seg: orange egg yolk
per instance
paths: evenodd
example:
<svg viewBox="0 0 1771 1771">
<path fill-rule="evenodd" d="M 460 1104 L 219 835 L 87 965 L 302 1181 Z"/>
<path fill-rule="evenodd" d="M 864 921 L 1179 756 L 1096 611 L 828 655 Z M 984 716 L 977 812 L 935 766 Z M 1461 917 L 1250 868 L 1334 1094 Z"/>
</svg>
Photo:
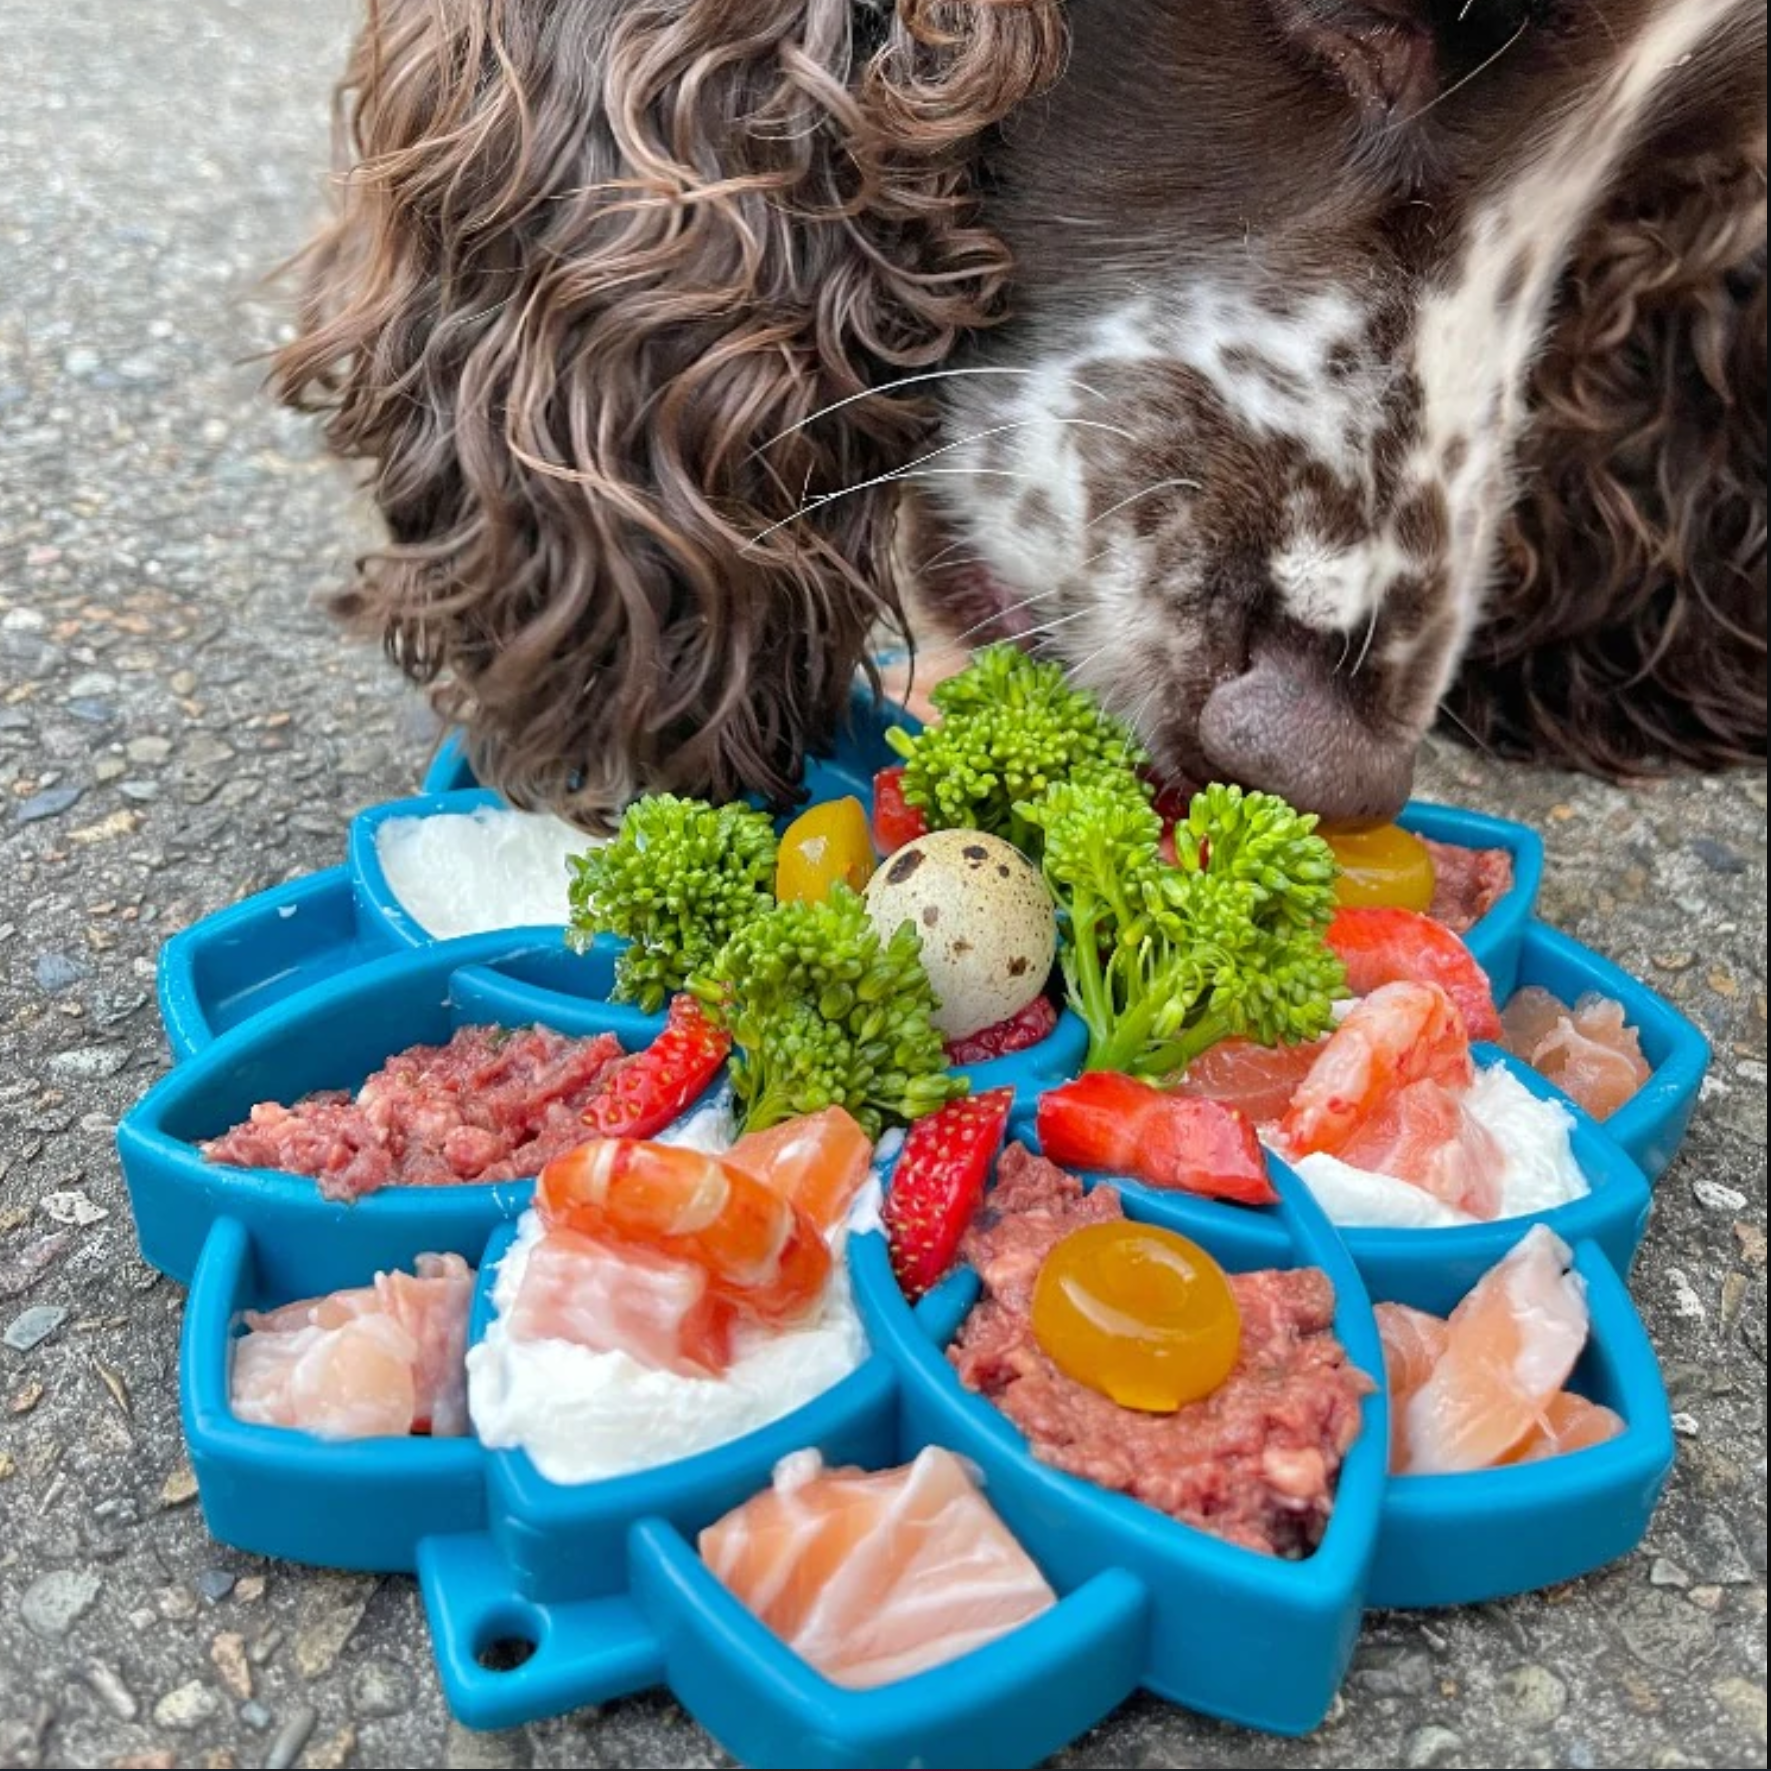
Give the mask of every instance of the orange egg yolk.
<svg viewBox="0 0 1771 1771">
<path fill-rule="evenodd" d="M 1039 1345 L 1064 1373 L 1127 1408 L 1154 1414 L 1172 1413 L 1217 1391 L 1235 1367 L 1241 1344 L 1241 1315 L 1223 1269 L 1202 1249 L 1171 1231 L 1122 1220 L 1086 1226 L 1055 1246 L 1042 1269 L 1033 1294 L 1032 1326 Z"/>
<path fill-rule="evenodd" d="M 1392 825 L 1373 829 L 1322 831 L 1343 870 L 1337 887 L 1341 906 L 1351 908 L 1397 908 L 1426 913 L 1433 903 L 1437 882 L 1431 853 L 1421 838 Z"/>
<path fill-rule="evenodd" d="M 783 902 L 819 903 L 828 899 L 835 884 L 842 883 L 858 893 L 864 890 L 877 866 L 868 815 L 858 799 L 847 798 L 814 806 L 790 826 L 780 842 L 776 896 Z"/>
</svg>

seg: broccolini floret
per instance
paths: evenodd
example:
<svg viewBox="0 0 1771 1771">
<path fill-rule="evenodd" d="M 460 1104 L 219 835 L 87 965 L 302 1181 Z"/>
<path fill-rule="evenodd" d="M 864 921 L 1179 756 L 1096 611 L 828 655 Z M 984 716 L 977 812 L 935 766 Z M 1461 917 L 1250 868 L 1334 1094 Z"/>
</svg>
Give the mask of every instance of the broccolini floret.
<svg viewBox="0 0 1771 1771">
<path fill-rule="evenodd" d="M 611 843 L 572 861 L 570 942 L 581 951 L 599 935 L 612 934 L 631 942 L 617 963 L 615 995 L 655 1013 L 745 925 L 771 910 L 779 844 L 770 817 L 740 805 L 720 806 L 659 794 L 633 803 Z"/>
<path fill-rule="evenodd" d="M 1063 961 L 1071 1003 L 1090 1029 L 1089 1069 L 1116 1071 L 1155 1080 L 1174 1074 L 1222 1039 L 1241 1035 L 1266 1045 L 1306 1043 L 1331 1029 L 1333 1002 L 1346 992 L 1345 970 L 1323 938 L 1335 911 L 1336 863 L 1314 820 L 1273 796 L 1216 785 L 1197 797 L 1176 833 L 1177 864 L 1170 866 L 1159 857 L 1161 822 L 1155 812 L 1107 782 L 1058 786 L 1018 810 L 1045 834 L 1044 871 L 1067 925 Z"/>
<path fill-rule="evenodd" d="M 999 836 L 1036 855 L 1041 832 L 1019 809 L 1059 784 L 1078 785 L 1110 775 L 1143 793 L 1136 771 L 1148 760 L 1129 728 L 1102 709 L 1092 696 L 1071 686 L 1059 664 L 1036 661 L 1014 646 L 1000 645 L 982 651 L 968 670 L 942 683 L 931 696 L 943 718 L 915 736 L 894 728 L 886 738 L 906 764 L 903 789 L 907 802 L 922 811 L 931 829 L 976 828 Z"/>
<path fill-rule="evenodd" d="M 906 923 L 888 942 L 874 929 L 861 898 L 840 884 L 824 903 L 784 903 L 741 927 L 690 987 L 737 1045 L 731 1071 L 747 1131 L 757 1131 L 836 1105 L 844 1106 L 875 1139 L 888 1124 L 914 1121 L 966 1092 L 966 1082 L 949 1074 L 943 1040 L 934 1023 L 937 1001 L 922 965 L 920 936 Z"/>
</svg>

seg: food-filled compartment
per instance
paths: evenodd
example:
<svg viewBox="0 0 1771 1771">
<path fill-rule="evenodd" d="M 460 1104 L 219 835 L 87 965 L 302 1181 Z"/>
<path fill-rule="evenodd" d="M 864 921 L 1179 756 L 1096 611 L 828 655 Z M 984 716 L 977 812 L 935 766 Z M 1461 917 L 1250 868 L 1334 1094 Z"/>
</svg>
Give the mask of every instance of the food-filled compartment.
<svg viewBox="0 0 1771 1771">
<path fill-rule="evenodd" d="M 1525 825 L 1466 810 L 1417 801 L 1410 804 L 1397 820 L 1402 829 L 1437 847 L 1441 895 L 1449 909 L 1461 898 L 1466 909 L 1480 911 L 1471 922 L 1454 915 L 1449 923 L 1461 933 L 1503 999 L 1515 986 L 1522 944 L 1541 892 L 1545 863 L 1545 846 L 1541 835 Z"/>
<path fill-rule="evenodd" d="M 174 1061 L 183 1062 L 257 1015 L 273 1010 L 301 991 L 348 974 L 394 950 L 382 920 L 364 910 L 348 868 L 340 867 L 283 885 L 216 914 L 170 938 L 160 952 L 157 999 Z"/>
<path fill-rule="evenodd" d="M 579 1387 L 567 1367 L 574 1349 L 553 1342 L 530 1373 L 514 1372 L 500 1330 L 515 1339 L 540 1246 L 533 1227 L 501 1234 L 488 1252 L 469 1368 L 477 1423 L 488 1445 L 488 1532 L 426 1545 L 419 1566 L 442 1676 L 456 1715 L 482 1729 L 561 1712 L 665 1682 L 746 1763 L 888 1766 L 923 1758 L 953 1765 L 1039 1763 L 1128 1695 L 1141 1665 L 1146 1600 L 1141 1584 L 1113 1570 L 1073 1584 L 1047 1577 L 972 1469 L 942 1446 L 903 1434 L 892 1364 L 869 1338 L 857 1367 L 777 1418 L 672 1461 L 663 1458 L 657 1417 L 674 1413 L 666 1375 L 578 1365 Z M 559 1468 L 560 1460 L 586 1448 L 599 1465 L 634 1444 L 621 1425 L 639 1399 L 649 1409 L 642 1469 Z M 572 1390 L 594 1398 L 576 1423 L 507 1404 L 526 1381 L 536 1397 Z M 691 1438 L 725 1404 L 703 1380 L 682 1388 L 682 1427 Z M 505 1275 L 514 1252 L 532 1264 Z M 848 1249 L 880 1239 L 864 1230 Z M 1061 1696 L 1046 1683 L 1063 1670 Z"/>
<path fill-rule="evenodd" d="M 253 1231 L 271 1288 L 340 1289 L 364 1269 L 398 1269 L 437 1247 L 479 1253 L 495 1227 L 521 1214 L 543 1159 L 585 1139 L 581 1111 L 624 1077 L 620 1060 L 645 1047 L 658 1023 L 555 988 L 538 1003 L 523 975 L 526 961 L 552 967 L 556 954 L 505 936 L 485 936 L 387 957 L 305 992 L 271 1014 L 256 1017 L 173 1071 L 128 1115 L 117 1139 L 145 1259 L 188 1282 L 213 1219 L 233 1216 Z M 594 988 L 598 968 L 587 959 L 582 978 Z M 507 988 L 522 995 L 518 1006 L 500 1003 Z M 509 1019 L 496 1018 L 500 1005 L 519 1008 Z"/>
<path fill-rule="evenodd" d="M 223 1217 L 210 1230 L 187 1300 L 180 1356 L 183 1425 L 206 1522 L 217 1540 L 253 1553 L 343 1570 L 415 1572 L 419 1545 L 428 1537 L 477 1530 L 484 1521 L 487 1459 L 470 1429 L 465 1406 L 465 1350 L 477 1248 L 447 1251 L 392 1272 L 361 1262 L 335 1297 L 336 1272 L 310 1272 L 306 1279 L 285 1260 L 267 1261 L 265 1244 L 236 1219 Z"/>
<path fill-rule="evenodd" d="M 1080 1413 L 1055 1383 L 1022 1327 L 972 1270 L 959 1270 L 911 1307 L 881 1237 L 861 1238 L 853 1255 L 857 1287 L 870 1333 L 898 1370 L 907 1439 L 945 1445 L 979 1465 L 994 1503 L 1050 1578 L 1075 1590 L 1117 1569 L 1149 1592 L 1149 1635 L 1138 1684 L 1196 1711 L 1273 1733 L 1307 1733 L 1325 1716 L 1353 1654 L 1383 1496 L 1387 1419 L 1380 1345 L 1362 1283 L 1335 1235 L 1297 1182 L 1280 1174 L 1278 1206 L 1246 1217 L 1260 1235 L 1225 1234 L 1225 1207 L 1171 1197 L 1159 1228 L 1176 1230 L 1217 1264 L 1243 1301 L 1244 1333 L 1263 1335 L 1260 1363 L 1224 1368 L 1220 1347 L 1210 1416 L 1175 1414 L 1175 1421 L 1227 1418 L 1242 1403 L 1274 1433 L 1252 1466 L 1217 1469 L 1205 1451 L 1176 1442 L 1172 1470 L 1151 1454 L 1158 1415 L 1093 1397 Z M 1100 1183 L 1088 1183 L 1084 1204 L 1027 1204 L 1026 1189 L 1058 1185 L 1030 1145 L 1016 1140 L 997 1165 L 1015 1189 L 1015 1221 L 1059 1226 L 1059 1240 L 1037 1260 L 1041 1272 L 1072 1238 L 1069 1214 L 1115 1224 Z M 1024 1402 L 1010 1390 L 985 1393 L 999 1371 L 1033 1372 L 1043 1387 Z M 1038 1251 L 1003 1248 L 1004 1270 L 1026 1272 Z M 1124 1194 L 1124 1225 L 1141 1231 L 1145 1198 Z M 1260 1494 L 1237 1491 L 1252 1469 L 1267 1471 Z M 1284 1407 L 1257 1391 L 1263 1382 L 1286 1385 Z M 1305 1295 L 1322 1318 L 1287 1315 Z M 1036 1457 L 1023 1426 L 1049 1431 Z M 1272 1223 L 1281 1225 L 1281 1247 L 1268 1244 Z M 993 1209 L 987 1197 L 978 1224 L 990 1226 Z"/>
<path fill-rule="evenodd" d="M 1474 1285 L 1448 1298 L 1437 1276 L 1420 1269 L 1413 1284 L 1373 1287 L 1392 1377 L 1393 1461 L 1369 1597 L 1372 1606 L 1426 1609 L 1482 1603 L 1580 1578 L 1633 1552 L 1646 1534 L 1674 1462 L 1675 1447 L 1669 1405 L 1652 1346 L 1616 1267 L 1594 1241 L 1569 1245 L 1539 1226 Z"/>
<path fill-rule="evenodd" d="M 1452 1227 L 1405 1229 L 1341 1226 L 1340 1235 L 1374 1297 L 1424 1298 L 1427 1306 L 1447 1310 L 1534 1225 L 1542 1223 L 1569 1243 L 1594 1245 L 1625 1277 L 1630 1272 L 1646 1231 L 1652 1203 L 1651 1187 L 1639 1167 L 1591 1118 L 1530 1069 L 1499 1048 L 1479 1046 L 1474 1051 L 1478 1064 L 1504 1072 L 1533 1100 L 1552 1104 L 1568 1123 L 1567 1146 L 1586 1192 L 1548 1209 Z"/>
<path fill-rule="evenodd" d="M 391 802 L 365 810 L 351 823 L 347 860 L 364 911 L 385 928 L 389 945 L 410 946 L 501 931 L 562 929 L 567 922 L 569 860 L 589 848 L 593 839 L 554 816 L 514 811 L 493 791 L 470 789 Z"/>
<path fill-rule="evenodd" d="M 1599 1119 L 1606 1135 L 1630 1154 L 1652 1181 L 1658 1179 L 1675 1156 L 1690 1123 L 1711 1058 L 1707 1038 L 1670 1003 L 1610 961 L 1544 923 L 1533 923 L 1524 933 L 1515 989 L 1502 999 L 1509 1049 Z"/>
</svg>

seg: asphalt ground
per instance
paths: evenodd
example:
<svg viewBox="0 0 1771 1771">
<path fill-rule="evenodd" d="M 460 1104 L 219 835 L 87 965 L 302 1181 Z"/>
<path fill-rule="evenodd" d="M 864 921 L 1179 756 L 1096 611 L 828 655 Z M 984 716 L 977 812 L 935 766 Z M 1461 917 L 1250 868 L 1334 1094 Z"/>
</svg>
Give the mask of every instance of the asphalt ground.
<svg viewBox="0 0 1771 1771">
<path fill-rule="evenodd" d="M 329 84 L 343 55 L 345 0 L 286 6 L 207 0 L 0 0 L 0 1332 L 45 1309 L 55 1326 L 25 1352 L 0 1346 L 0 1765 L 694 1766 L 725 1761 L 667 1698 L 647 1698 L 503 1736 L 472 1736 L 448 1720 L 411 1583 L 324 1575 L 231 1553 L 205 1534 L 180 1438 L 175 1381 L 181 1293 L 140 1263 L 110 1139 L 115 1122 L 168 1061 L 152 1002 L 154 958 L 165 935 L 244 895 L 336 861 L 351 813 L 414 787 L 429 721 L 373 654 L 342 642 L 313 605 L 368 533 L 347 481 L 261 395 L 252 358 L 275 340 L 282 316 L 256 280 L 296 243 L 319 198 Z M 1664 1181 L 1635 1286 L 1680 1411 L 1681 1464 L 1648 1545 L 1601 1577 L 1518 1602 L 1426 1618 L 1375 1617 L 1332 1722 L 1308 1742 L 1271 1742 L 1138 1701 L 1064 1756 L 1074 1766 L 1743 1766 L 1765 1764 L 1766 777 L 1759 773 L 1622 790 L 1435 748 L 1425 767 L 1429 795 L 1533 821 L 1551 845 L 1546 915 L 1654 983 L 1710 1033 L 1718 1061 L 1684 1156 Z"/>
</svg>

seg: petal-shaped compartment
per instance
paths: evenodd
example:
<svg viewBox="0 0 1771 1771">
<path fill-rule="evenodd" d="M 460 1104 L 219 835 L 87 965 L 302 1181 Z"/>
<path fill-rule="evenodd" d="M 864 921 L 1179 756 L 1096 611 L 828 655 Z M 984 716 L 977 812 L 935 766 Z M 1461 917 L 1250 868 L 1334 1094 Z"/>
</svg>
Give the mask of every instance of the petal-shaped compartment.
<svg viewBox="0 0 1771 1771">
<path fill-rule="evenodd" d="M 1516 987 L 1522 943 L 1541 891 L 1545 862 L 1545 846 L 1540 834 L 1526 825 L 1474 812 L 1419 801 L 1410 803 L 1398 820 L 1402 827 L 1429 840 L 1471 850 L 1504 850 L 1511 856 L 1513 875 L 1512 887 L 1463 938 L 1492 981 L 1498 1000 L 1504 1001 Z"/>
<path fill-rule="evenodd" d="M 1477 1046 L 1474 1053 L 1480 1066 L 1501 1065 L 1537 1098 L 1558 1102 L 1573 1118 L 1572 1147 L 1575 1160 L 1590 1187 L 1589 1194 L 1549 1211 L 1448 1228 L 1402 1229 L 1339 1227 L 1337 1233 L 1375 1299 L 1425 1297 L 1421 1307 L 1445 1313 L 1537 1223 L 1544 1223 L 1571 1245 L 1589 1241 L 1600 1247 L 1621 1274 L 1630 1272 L 1645 1233 L 1652 1201 L 1650 1183 L 1634 1161 L 1599 1126 L 1537 1074 L 1497 1047 Z M 1239 1214 L 1223 1221 L 1226 1232 L 1240 1237 L 1250 1251 L 1276 1261 L 1284 1244 L 1273 1221 L 1253 1214 Z M 1283 1160 L 1269 1153 L 1274 1168 L 1304 1187 Z M 1159 1220 L 1163 1207 L 1159 1196 L 1150 1212 Z"/>
<path fill-rule="evenodd" d="M 1598 1446 L 1547 1460 L 1468 1474 L 1397 1476 L 1390 1480 L 1369 1599 L 1379 1607 L 1432 1608 L 1485 1602 L 1575 1579 L 1631 1553 L 1645 1537 L 1674 1462 L 1674 1438 L 1666 1393 L 1648 1335 L 1612 1262 L 1595 1242 L 1576 1246 L 1576 1269 L 1586 1281 L 1591 1320 L 1590 1342 L 1570 1385 L 1576 1392 L 1619 1413 L 1627 1424 L 1623 1436 Z M 1377 1297 L 1442 1314 L 1456 1302 L 1421 1268 L 1412 1283 L 1373 1287 Z"/>
<path fill-rule="evenodd" d="M 122 1121 L 117 1142 L 145 1260 L 177 1279 L 188 1282 L 214 1219 L 234 1217 L 253 1234 L 267 1289 L 291 1295 L 339 1288 L 365 1271 L 404 1267 L 424 1251 L 457 1252 L 477 1261 L 494 1228 L 519 1216 L 532 1195 L 532 1183 L 388 1189 L 351 1204 L 326 1199 L 310 1178 L 206 1163 L 198 1146 L 244 1121 L 259 1102 L 293 1103 L 318 1090 L 354 1090 L 390 1058 L 419 1044 L 444 1044 L 464 1025 L 544 1025 L 573 1038 L 614 1032 L 630 1052 L 649 1042 L 663 1023 L 601 1002 L 607 967 L 500 934 L 408 951 L 355 968 L 252 1018 L 173 1071 Z M 559 987 L 576 978 L 584 994 Z M 549 988 L 534 983 L 537 967 Z"/>
<path fill-rule="evenodd" d="M 383 920 L 363 907 L 348 868 L 340 867 L 281 886 L 217 913 L 167 940 L 158 962 L 158 1005 L 175 1062 L 183 1062 L 256 1015 L 279 1008 L 300 992 L 355 971 L 396 949 Z"/>
<path fill-rule="evenodd" d="M 1709 1041 L 1691 1022 L 1663 998 L 1609 960 L 1562 933 L 1535 921 L 1524 932 L 1516 987 L 1540 986 L 1571 1007 L 1593 993 L 1622 1004 L 1627 1025 L 1639 1031 L 1643 1056 L 1653 1070 L 1648 1081 L 1634 1097 L 1603 1122 L 1602 1132 L 1626 1151 L 1654 1182 L 1672 1162 L 1689 1126 L 1711 1058 Z"/>
<path fill-rule="evenodd" d="M 953 1662 L 876 1690 L 855 1691 L 832 1684 L 781 1642 L 714 1578 L 687 1542 L 668 1528 L 649 1524 L 636 1533 L 633 1549 L 636 1594 L 665 1646 L 665 1674 L 676 1697 L 741 1763 L 784 1768 L 887 1768 L 918 1764 L 960 1768 L 1013 1768 L 1039 1765 L 1105 1716 L 1130 1695 L 1148 1646 L 1149 1591 L 1140 1577 L 1112 1568 L 1059 1593 L 1058 1605 L 1008 1635 Z"/>
<path fill-rule="evenodd" d="M 351 824 L 348 846 L 348 863 L 364 914 L 382 923 L 390 946 L 415 947 L 458 934 L 454 929 L 439 931 L 427 925 L 402 893 L 386 867 L 389 831 L 429 820 L 444 819 L 464 823 L 495 816 L 516 817 L 498 794 L 477 788 L 386 803 L 363 812 Z M 509 918 L 490 909 L 473 932 L 562 931 L 568 920 L 569 875 L 562 864 L 558 880 L 558 905 L 546 916 Z"/>
<path fill-rule="evenodd" d="M 726 1445 L 629 1474 L 572 1484 L 549 1481 L 526 1450 L 489 1450 L 490 1532 L 500 1554 L 508 1589 L 535 1603 L 552 1605 L 612 1596 L 624 1590 L 627 1577 L 626 1545 L 633 1527 L 644 1518 L 663 1519 L 684 1532 L 697 1531 L 766 1487 L 777 1463 L 795 1452 L 816 1447 L 831 1465 L 875 1466 L 889 1462 L 893 1452 L 894 1380 L 875 1346 L 857 1370 L 795 1411 Z M 471 1336 L 477 1346 L 492 1323 L 491 1293 L 497 1269 L 516 1239 L 514 1226 L 495 1234 L 485 1256 L 486 1277 Z"/>
<path fill-rule="evenodd" d="M 1306 1560 L 1288 1563 L 1227 1543 L 1130 1499 L 1038 1462 L 1006 1415 L 961 1384 L 945 1352 L 980 1293 L 975 1275 L 960 1272 L 911 1311 L 893 1278 L 883 1237 L 862 1237 L 852 1256 L 857 1289 L 870 1334 L 899 1370 L 907 1437 L 946 1445 L 981 1467 L 993 1503 L 1025 1547 L 1063 1590 L 1075 1590 L 1111 1569 L 1134 1573 L 1151 1593 L 1149 1652 L 1138 1682 L 1148 1690 L 1199 1712 L 1278 1734 L 1307 1733 L 1326 1715 L 1354 1652 L 1385 1486 L 1387 1408 L 1381 1392 L 1382 1350 L 1363 1284 L 1338 1238 L 1297 1178 L 1280 1174 L 1278 1207 L 1244 1214 L 1250 1235 L 1225 1222 L 1233 1208 L 1171 1195 L 1153 1210 L 1150 1189 L 1123 1189 L 1127 1216 L 1164 1223 L 1195 1239 L 1234 1272 L 1267 1267 L 1319 1266 L 1333 1282 L 1337 1300 L 1336 1331 L 1353 1364 L 1380 1382 L 1365 1405 L 1363 1430 L 1343 1463 L 1332 1519 L 1320 1547 Z"/>
<path fill-rule="evenodd" d="M 223 1216 L 212 1225 L 192 1281 L 182 1331 L 180 1366 L 183 1425 L 206 1522 L 217 1540 L 253 1553 L 330 1568 L 391 1573 L 416 1571 L 420 1544 L 429 1537 L 479 1530 L 484 1520 L 487 1457 L 477 1440 L 421 1438 L 328 1442 L 294 1430 L 250 1424 L 235 1415 L 230 1394 L 230 1369 L 239 1315 L 334 1290 L 330 1274 L 302 1278 L 297 1264 L 265 1261 L 263 1246 L 240 1221 Z M 373 1263 L 356 1266 L 354 1283 L 367 1283 L 376 1269 Z M 281 1282 L 267 1283 L 267 1269 L 275 1265 Z"/>
</svg>

